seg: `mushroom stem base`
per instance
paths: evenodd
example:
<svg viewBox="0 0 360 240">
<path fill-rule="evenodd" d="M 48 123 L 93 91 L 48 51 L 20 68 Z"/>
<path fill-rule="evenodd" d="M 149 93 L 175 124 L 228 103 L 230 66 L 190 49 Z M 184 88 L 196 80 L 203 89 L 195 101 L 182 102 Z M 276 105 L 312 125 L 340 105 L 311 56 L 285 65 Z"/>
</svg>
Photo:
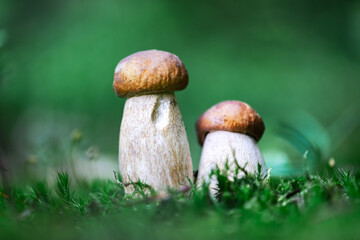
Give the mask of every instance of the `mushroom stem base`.
<svg viewBox="0 0 360 240">
<path fill-rule="evenodd" d="M 192 164 L 188 142 L 181 114 L 174 93 L 168 93 L 166 94 L 157 94 L 137 96 L 127 99 L 124 109 L 120 132 L 119 151 L 119 165 L 122 178 L 125 183 L 136 182 L 139 180 L 149 185 L 155 190 L 161 192 L 165 191 L 169 188 L 178 188 L 182 185 L 188 184 L 188 178 L 192 180 L 193 171 Z M 126 193 L 130 193 L 134 191 L 134 186 L 131 184 L 125 188 Z"/>
<path fill-rule="evenodd" d="M 240 167 L 244 168 L 247 173 L 254 174 L 258 172 L 258 164 L 261 164 L 261 174 L 266 173 L 266 167 L 262 156 L 255 140 L 251 137 L 245 134 L 223 131 L 214 131 L 207 134 L 203 147 L 199 168 L 198 179 L 197 183 L 199 187 L 204 181 L 208 183 L 210 182 L 210 189 L 213 194 L 217 188 L 217 180 L 209 177 L 211 171 L 217 167 L 224 172 L 226 164 L 227 162 L 229 169 L 227 173 L 229 180 L 233 180 L 235 176 L 235 170 L 237 166 L 235 162 L 236 161 Z M 237 178 L 242 178 L 245 174 L 243 171 L 239 171 Z"/>
</svg>

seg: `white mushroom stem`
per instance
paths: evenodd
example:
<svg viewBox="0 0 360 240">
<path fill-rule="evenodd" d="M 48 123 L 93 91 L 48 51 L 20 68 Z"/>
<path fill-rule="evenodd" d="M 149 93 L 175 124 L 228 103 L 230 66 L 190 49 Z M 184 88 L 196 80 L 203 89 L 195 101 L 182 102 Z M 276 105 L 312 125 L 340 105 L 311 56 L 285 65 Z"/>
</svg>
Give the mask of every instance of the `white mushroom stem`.
<svg viewBox="0 0 360 240">
<path fill-rule="evenodd" d="M 192 180 L 193 176 L 192 162 L 187 138 L 181 114 L 174 93 L 168 93 L 166 94 L 158 94 L 135 96 L 128 99 L 125 104 L 120 132 L 119 155 L 119 165 L 122 178 L 124 183 L 135 182 L 139 180 L 149 185 L 156 191 L 163 192 L 169 188 L 178 188 L 182 185 L 188 184 L 188 178 Z M 129 194 L 135 189 L 130 185 L 124 190 Z"/>
<path fill-rule="evenodd" d="M 223 171 L 227 162 L 229 166 L 229 171 L 227 172 L 229 180 L 233 180 L 235 176 L 236 162 L 237 160 L 238 165 L 246 170 L 247 173 L 254 174 L 258 172 L 258 164 L 260 164 L 262 168 L 262 174 L 266 172 L 266 167 L 262 156 L 255 140 L 251 137 L 245 134 L 223 131 L 214 131 L 206 135 L 199 166 L 198 179 L 197 185 L 200 186 L 203 182 L 210 183 L 210 189 L 211 193 L 215 193 L 215 189 L 217 188 L 217 180 L 213 178 L 209 178 L 210 172 L 218 166 L 221 171 Z M 239 171 L 237 178 L 241 178 L 246 174 L 242 171 Z"/>
</svg>

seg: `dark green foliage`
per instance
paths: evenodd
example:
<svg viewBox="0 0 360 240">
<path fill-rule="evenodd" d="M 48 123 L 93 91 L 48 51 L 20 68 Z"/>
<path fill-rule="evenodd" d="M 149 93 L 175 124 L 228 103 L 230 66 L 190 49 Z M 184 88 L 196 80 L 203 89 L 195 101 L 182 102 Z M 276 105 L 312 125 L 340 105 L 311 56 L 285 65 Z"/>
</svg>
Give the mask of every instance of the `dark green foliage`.
<svg viewBox="0 0 360 240">
<path fill-rule="evenodd" d="M 122 183 L 118 180 L 94 180 L 90 183 L 78 185 L 73 184 L 67 172 L 58 173 L 55 185 L 49 185 L 45 182 L 38 182 L 22 188 L 14 188 L 12 196 L 0 195 L 0 228 L 3 235 L 15 238 L 38 237 L 45 234 L 51 237 L 63 238 L 72 237 L 95 239 L 103 234 L 107 236 L 120 235 L 126 238 L 148 238 L 148 234 L 155 234 L 156 238 L 166 239 L 169 234 L 179 239 L 196 237 L 202 239 L 214 239 L 234 237 L 240 234 L 249 238 L 261 238 L 265 235 L 281 235 L 285 239 L 292 237 L 299 239 L 307 238 L 311 234 L 315 234 L 321 239 L 338 236 L 355 237 L 360 233 L 355 226 L 360 215 L 359 201 L 360 197 L 360 172 L 329 169 L 328 174 L 311 174 L 289 178 L 278 178 L 246 173 L 243 178 L 230 181 L 223 171 L 217 169 L 211 174 L 218 179 L 219 189 L 216 195 L 217 200 L 209 194 L 209 185 L 198 188 L 190 181 L 191 187 L 189 191 L 180 192 L 171 190 L 165 197 L 149 190 L 146 184 L 140 182 L 134 183 L 135 193 L 130 196 L 125 195 Z M 323 229 L 320 235 L 314 227 L 318 225 Z M 237 173 L 244 171 L 238 168 Z"/>
<path fill-rule="evenodd" d="M 73 195 L 70 190 L 70 183 L 69 176 L 67 172 L 58 172 L 57 185 L 57 193 L 59 197 L 67 203 L 70 203 L 72 199 L 72 195 Z"/>
<path fill-rule="evenodd" d="M 63 200 L 66 205 L 73 207 L 78 210 L 81 214 L 83 214 L 85 210 L 85 201 L 79 197 L 78 199 L 74 199 L 74 193 L 71 191 L 70 186 L 70 181 L 69 176 L 67 172 L 58 172 L 57 182 L 56 187 L 57 185 L 57 195 Z"/>
<path fill-rule="evenodd" d="M 338 175 L 337 182 L 343 187 L 344 191 L 345 194 L 351 199 L 355 200 L 359 200 L 360 199 L 359 182 L 360 177 L 359 172 L 356 172 L 355 175 L 350 172 L 350 169 L 349 171 L 345 171 L 341 169 L 340 168 Z"/>
</svg>

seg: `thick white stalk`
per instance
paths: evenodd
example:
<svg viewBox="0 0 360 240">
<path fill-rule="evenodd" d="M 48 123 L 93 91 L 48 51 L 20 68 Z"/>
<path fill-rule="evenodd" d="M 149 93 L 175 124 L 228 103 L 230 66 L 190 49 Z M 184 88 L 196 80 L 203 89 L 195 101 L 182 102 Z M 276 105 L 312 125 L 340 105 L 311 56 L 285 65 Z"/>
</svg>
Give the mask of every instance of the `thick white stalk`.
<svg viewBox="0 0 360 240">
<path fill-rule="evenodd" d="M 149 185 L 156 190 L 162 192 L 170 188 L 178 188 L 182 185 L 188 184 L 188 178 L 193 179 L 193 175 L 192 162 L 187 138 L 181 114 L 174 93 L 168 93 L 166 94 L 158 94 L 135 96 L 128 99 L 125 104 L 120 132 L 119 151 L 119 163 L 121 175 L 125 183 L 140 180 Z M 133 187 L 130 186 L 125 189 L 128 194 L 133 191 Z"/>
<path fill-rule="evenodd" d="M 230 180 L 234 179 L 236 166 L 235 162 L 235 158 L 240 167 L 245 167 L 245 170 L 249 173 L 257 173 L 258 169 L 258 164 L 260 164 L 262 168 L 262 174 L 267 170 L 262 156 L 255 140 L 251 137 L 244 134 L 225 131 L 214 131 L 207 134 L 203 147 L 199 168 L 197 185 L 199 186 L 204 182 L 210 182 L 210 188 L 213 189 L 217 187 L 217 181 L 214 179 L 208 179 L 212 169 L 218 166 L 220 170 L 224 170 L 226 162 L 228 163 L 229 167 L 228 175 Z M 241 170 L 237 177 L 239 178 L 245 175 Z"/>
</svg>

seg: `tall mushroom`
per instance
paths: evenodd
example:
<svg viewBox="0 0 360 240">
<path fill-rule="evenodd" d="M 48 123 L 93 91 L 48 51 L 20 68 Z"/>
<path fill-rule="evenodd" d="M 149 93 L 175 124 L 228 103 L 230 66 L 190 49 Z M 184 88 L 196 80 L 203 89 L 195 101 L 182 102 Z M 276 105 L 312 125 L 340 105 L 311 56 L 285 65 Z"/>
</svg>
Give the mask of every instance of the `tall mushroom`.
<svg viewBox="0 0 360 240">
<path fill-rule="evenodd" d="M 115 92 L 118 96 L 127 98 L 125 105 L 120 129 L 119 152 L 119 162 L 120 172 L 125 183 L 140 180 L 151 186 L 154 190 L 162 192 L 170 188 L 178 188 L 182 185 L 188 183 L 188 178 L 192 180 L 193 170 L 189 146 L 181 114 L 173 91 L 185 89 L 188 83 L 188 73 L 180 59 L 175 55 L 167 52 L 155 50 L 148 50 L 135 53 L 121 60 L 115 70 L 113 86 Z M 126 193 L 130 193 L 135 189 L 130 185 L 125 188 Z"/>
<path fill-rule="evenodd" d="M 257 144 L 263 134 L 265 127 L 261 117 L 247 104 L 239 101 L 224 101 L 212 107 L 199 117 L 196 124 L 196 129 L 199 143 L 203 148 L 199 166 L 198 179 L 198 186 L 204 182 L 210 182 L 210 191 L 216 189 L 217 182 L 216 179 L 209 179 L 210 171 L 217 166 L 223 171 L 227 161 L 229 168 L 228 176 L 231 181 L 234 177 L 235 169 L 237 164 L 245 169 L 249 173 L 257 173 L 259 163 L 262 168 L 262 174 L 266 169 L 265 164 Z M 235 177 L 242 177 L 245 173 L 240 171 L 239 176 Z"/>
</svg>

